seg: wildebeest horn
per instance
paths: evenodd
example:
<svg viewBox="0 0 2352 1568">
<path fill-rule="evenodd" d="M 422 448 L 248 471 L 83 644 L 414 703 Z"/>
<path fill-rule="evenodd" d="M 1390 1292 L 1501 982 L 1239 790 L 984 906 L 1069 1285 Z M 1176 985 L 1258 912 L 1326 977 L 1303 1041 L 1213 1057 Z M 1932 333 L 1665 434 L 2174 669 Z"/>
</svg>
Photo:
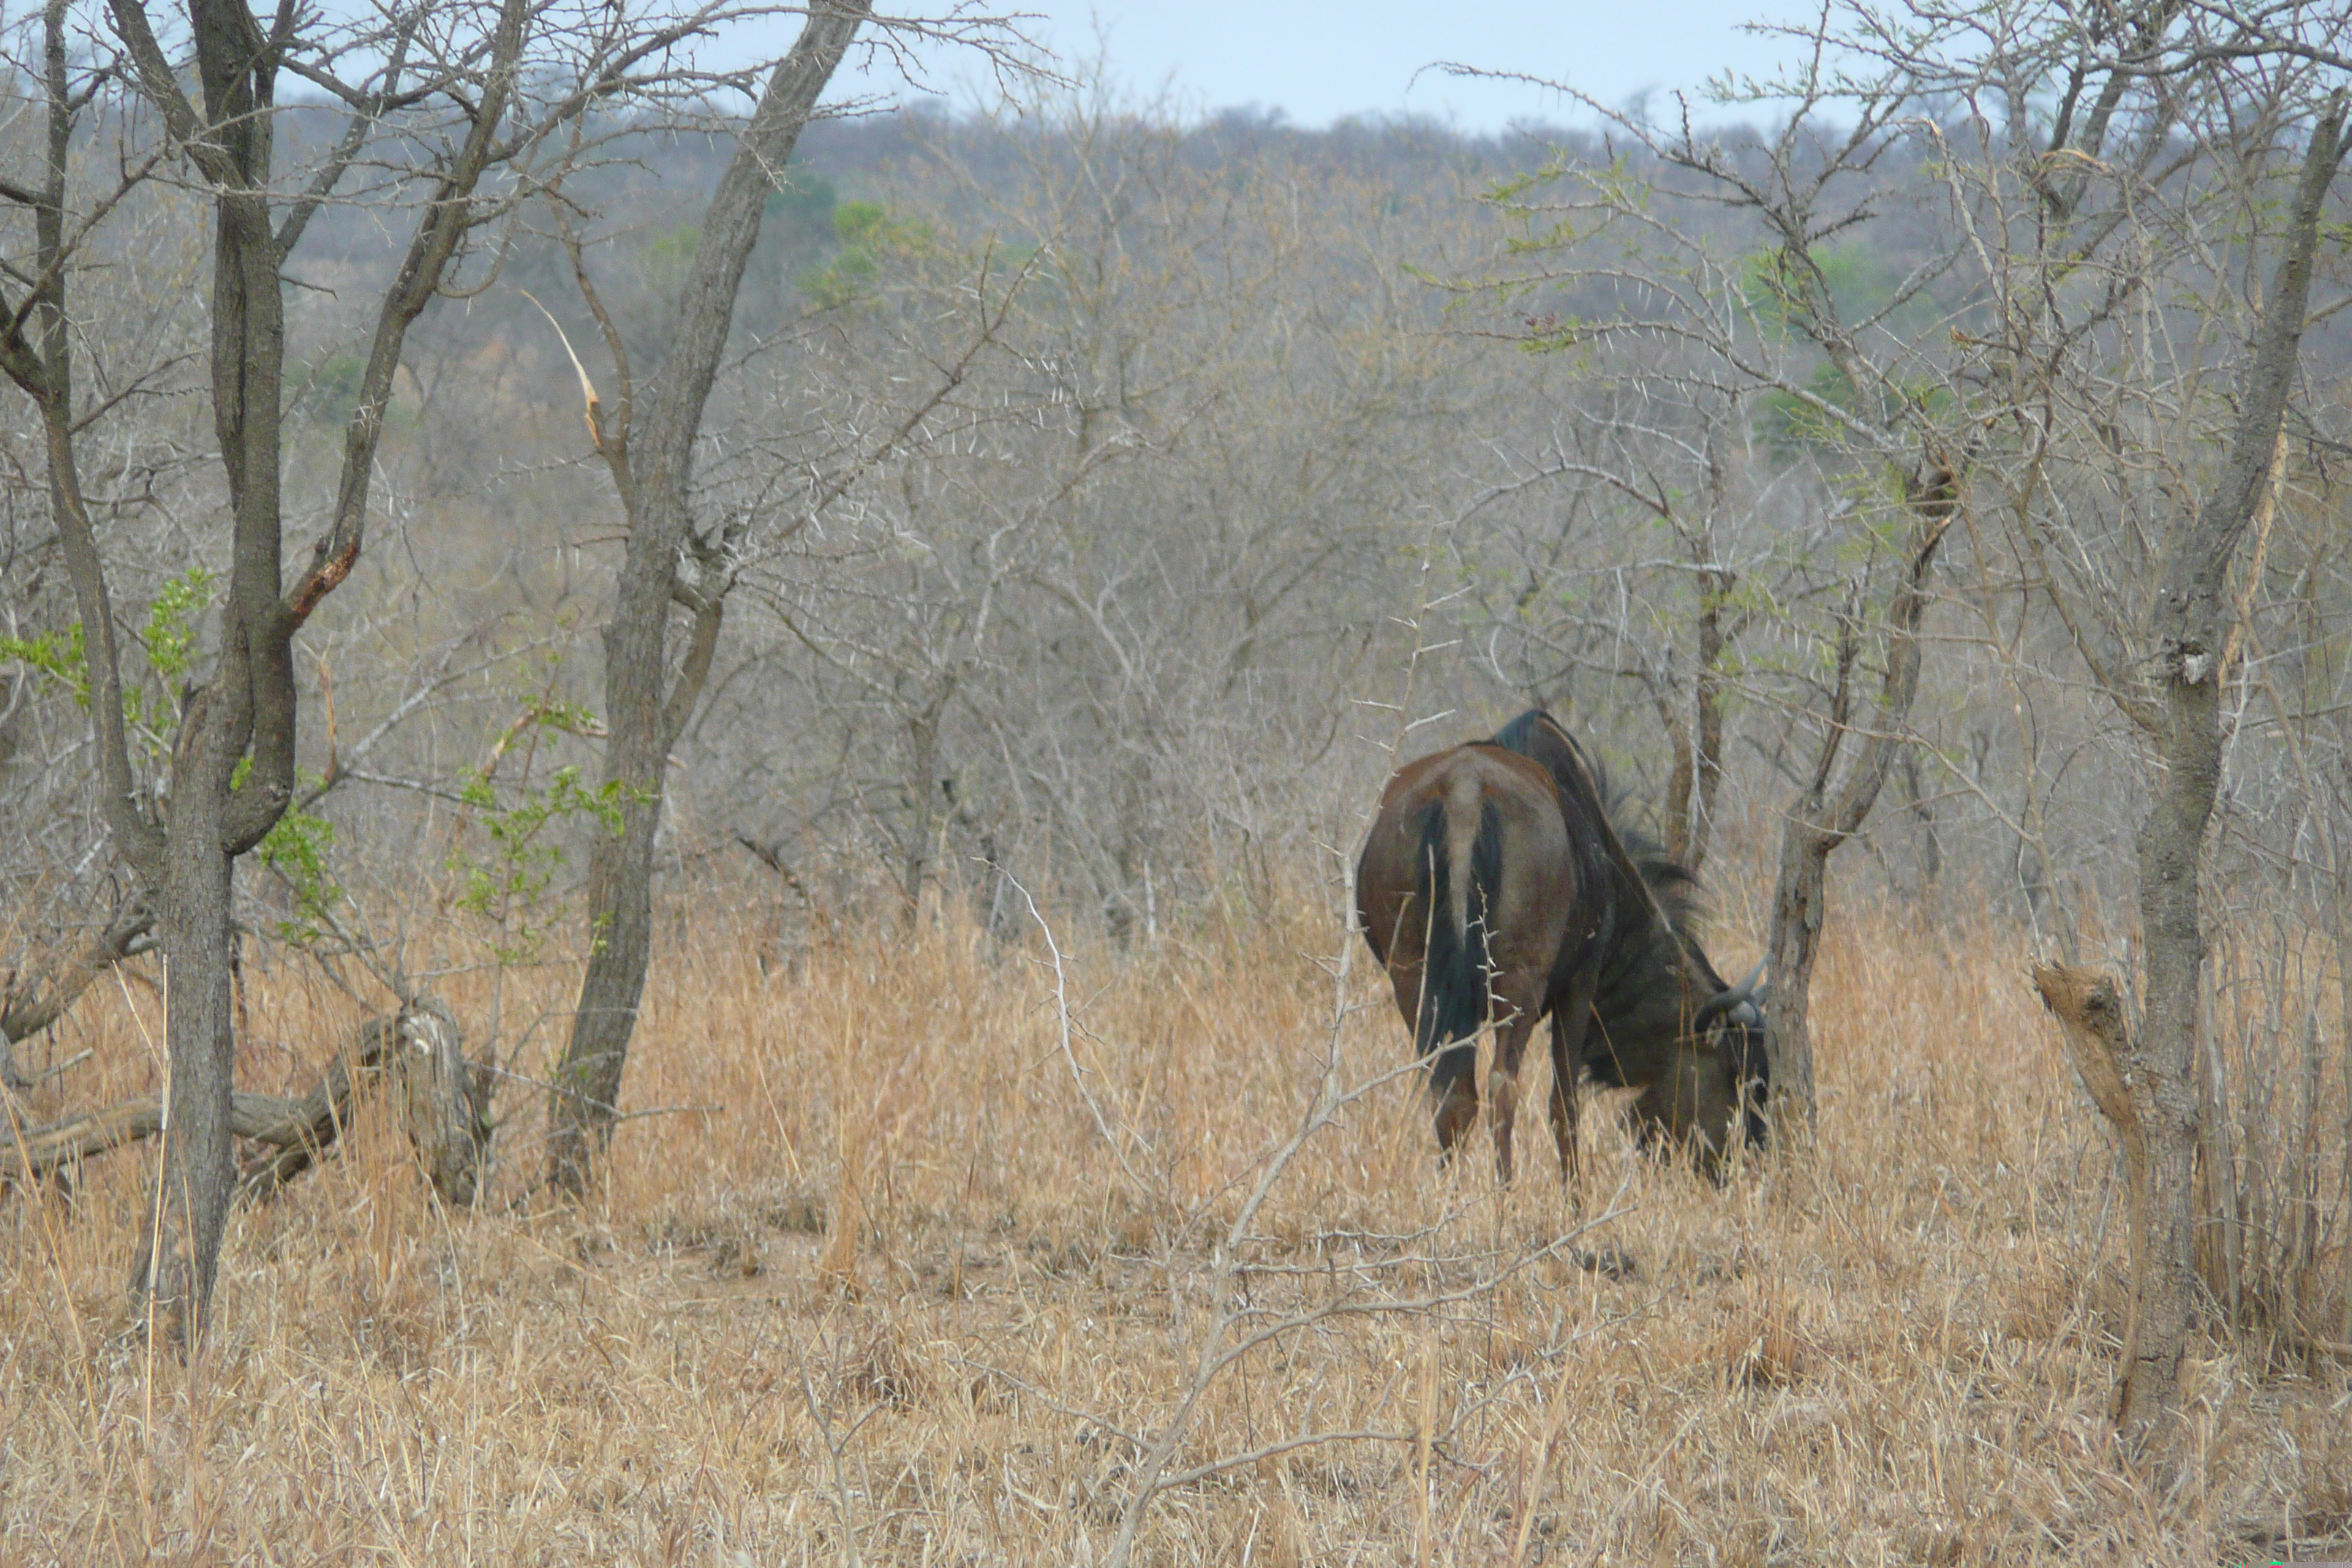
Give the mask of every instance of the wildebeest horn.
<svg viewBox="0 0 2352 1568">
<path fill-rule="evenodd" d="M 1695 1015 L 1691 1026 L 1694 1033 L 1702 1030 L 1717 1017 L 1744 1009 L 1755 1017 L 1742 1021 L 1760 1021 L 1760 1014 L 1757 1014 L 1753 999 L 1757 985 L 1763 973 L 1764 963 L 1760 961 L 1749 975 L 1738 985 L 1727 988 L 1704 1003 Z"/>
</svg>

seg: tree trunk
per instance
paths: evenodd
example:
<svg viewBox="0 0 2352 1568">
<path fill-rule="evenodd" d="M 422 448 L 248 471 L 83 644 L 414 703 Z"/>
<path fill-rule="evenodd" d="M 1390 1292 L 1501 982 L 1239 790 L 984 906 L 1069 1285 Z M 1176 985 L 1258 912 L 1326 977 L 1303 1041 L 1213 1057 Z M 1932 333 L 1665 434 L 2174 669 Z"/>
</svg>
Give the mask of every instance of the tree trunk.
<svg viewBox="0 0 2352 1568">
<path fill-rule="evenodd" d="M 167 820 L 159 826 L 139 801 L 121 727 L 120 675 L 103 564 L 77 479 L 73 411 L 62 342 L 52 336 L 46 363 L 0 347 L 6 372 L 41 406 L 60 541 L 90 637 L 92 706 L 110 827 L 159 904 L 167 963 L 168 1089 L 161 1172 L 132 1277 L 177 1343 L 193 1344 L 206 1321 L 234 1181 L 233 864 L 275 826 L 293 794 L 298 711 L 291 643 L 317 605 L 348 576 L 362 549 L 370 482 L 405 331 L 431 300 L 473 216 L 469 199 L 495 150 L 529 21 L 528 0 L 503 0 L 463 142 L 432 170 L 436 184 L 393 284 L 380 300 L 357 403 L 346 430 L 336 506 L 306 568 L 286 582 L 282 515 L 285 258 L 361 146 L 365 120 L 297 199 L 274 195 L 272 119 L 283 38 L 274 40 L 240 0 L 192 0 L 187 12 L 203 103 L 192 103 L 140 0 L 116 0 L 108 7 L 137 89 L 212 195 L 210 395 L 233 533 L 217 659 L 184 716 L 172 763 Z M 51 153 L 71 114 L 58 90 L 64 56 L 52 10 Z M 62 310 L 62 282 L 53 282 L 48 305 Z"/>
<path fill-rule="evenodd" d="M 2169 682 L 2167 733 L 2158 741 L 2166 774 L 2137 840 L 2146 966 L 2143 1023 L 2129 1066 L 2152 1153 L 2150 1296 L 2136 1367 L 2127 1369 L 2122 1424 L 2138 1437 L 2158 1436 L 2178 1400 L 2178 1382 L 2196 1300 L 2193 1175 L 2199 1134 L 2198 1058 L 2200 984 L 2203 955 L 2198 866 L 2221 767 L 2216 680 Z"/>
<path fill-rule="evenodd" d="M 1813 1052 L 1810 1033 L 1810 984 L 1825 911 L 1827 858 L 1859 830 L 1871 813 L 1901 745 L 1917 686 L 1921 658 L 1917 636 L 1928 602 L 1927 584 L 1937 550 L 1958 510 L 1958 478 L 1948 467 L 1930 459 L 1906 497 L 1912 521 L 1903 574 L 1885 612 L 1885 672 L 1864 739 L 1833 797 L 1828 787 L 1851 722 L 1851 680 L 1860 630 L 1852 600 L 1843 619 L 1832 708 L 1809 784 L 1786 821 L 1768 951 L 1770 994 L 1766 1012 L 1766 1045 L 1776 1128 L 1809 1136 L 1818 1115 Z"/>
<path fill-rule="evenodd" d="M 1722 776 L 1721 662 L 1725 646 L 1720 608 L 1733 584 L 1733 574 L 1727 571 L 1708 574 L 1702 582 L 1703 602 L 1698 622 L 1697 658 L 1694 681 L 1696 742 L 1693 759 L 1696 792 L 1687 826 L 1685 862 L 1695 875 L 1702 869 L 1710 847 Z"/>
<path fill-rule="evenodd" d="M 2343 1112 L 2342 1147 L 2352 1152 L 2352 865 L 2347 865 L 2344 796 L 2331 791 L 2330 859 L 2335 877 L 2331 910 L 2338 987 L 2338 1073 L 2347 1091 Z M 2352 1343 L 2352 1247 L 2341 1250 L 2339 1337 Z M 2352 1161 L 2347 1162 L 2342 1176 L 2346 1201 L 2352 1205 Z"/>
<path fill-rule="evenodd" d="M 1927 798 L 1916 752 L 1906 751 L 1902 758 L 1906 802 L 1920 830 L 1920 873 L 1922 895 L 1931 892 L 1939 879 L 1941 866 L 1940 839 L 1934 803 Z"/>
<path fill-rule="evenodd" d="M 2160 709 L 2152 719 L 2162 778 L 2136 839 L 2146 970 L 2142 1017 L 2127 1068 L 2149 1143 L 2152 1186 L 2150 1299 L 2135 1366 L 2128 1369 L 2122 1427 L 2132 1442 L 2168 1448 L 2175 1440 L 2180 1371 L 2199 1300 L 2192 1189 L 2199 1141 L 2200 994 L 2204 952 L 2199 866 L 2221 773 L 2220 689 L 2233 612 L 2224 590 L 2236 547 L 2255 515 L 2275 451 L 2307 312 L 2312 259 L 2327 189 L 2343 155 L 2344 99 L 2338 92 L 2315 132 L 2299 180 L 2283 253 L 2266 300 L 2242 394 L 2238 426 L 2222 471 L 2199 510 L 2179 515 L 2167 540 L 2165 583 L 2152 618 L 2159 645 Z"/>
<path fill-rule="evenodd" d="M 2133 1049 L 2121 996 L 2112 979 L 2084 968 L 2037 964 L 2032 978 L 2047 1009 L 2060 1021 L 2063 1039 L 2083 1085 L 2116 1132 L 2127 1173 L 2127 1235 L 2132 1282 L 2124 1341 L 2121 1404 L 2128 1405 L 2140 1347 L 2147 1331 L 2150 1282 L 2152 1198 L 2147 1145 L 2142 1111 L 2126 1079 L 2124 1064 L 2132 1058 Z"/>
<path fill-rule="evenodd" d="M 1699 578 L 1699 607 L 1696 621 L 1696 660 L 1688 716 L 1675 712 L 1673 691 L 1658 692 L 1656 700 L 1673 753 L 1667 785 L 1664 825 L 1668 855 L 1696 875 L 1702 869 L 1710 844 L 1722 773 L 1721 662 L 1725 645 L 1720 605 L 1736 578 L 1729 571 L 1717 569 L 1704 572 Z"/>
<path fill-rule="evenodd" d="M 1664 822 L 1666 852 L 1672 859 L 1695 870 L 1693 824 L 1695 784 L 1694 747 L 1691 735 L 1674 706 L 1671 690 L 1659 698 L 1658 706 L 1667 734 L 1671 754 L 1670 772 L 1666 782 Z"/>
<path fill-rule="evenodd" d="M 232 1026 L 231 971 L 233 860 L 221 847 L 217 826 L 222 796 L 191 783 L 173 802 L 162 903 L 165 973 L 167 1081 L 161 1167 L 133 1264 L 131 1290 L 145 1297 L 172 1342 L 193 1343 L 208 1318 L 226 1221 L 236 1182 L 232 1138 L 235 1042 Z"/>
<path fill-rule="evenodd" d="M 592 945 L 567 1046 L 551 1088 L 548 1181 L 558 1191 L 581 1193 L 611 1130 L 650 958 L 652 870 L 666 758 L 699 696 L 719 629 L 724 588 L 709 588 L 697 605 L 689 648 L 675 683 L 668 677 L 670 609 L 680 592 L 677 560 L 693 538 L 689 496 L 694 443 L 731 326 L 733 310 L 767 197 L 775 190 L 796 140 L 870 6 L 865 0 L 815 4 L 792 52 L 775 67 L 705 213 L 699 245 L 664 337 L 670 348 L 642 417 L 618 432 L 607 448 L 627 514 L 629 534 L 613 616 L 603 634 L 607 732 L 604 780 L 620 790 L 621 827 L 592 847 L 587 887 Z"/>
<path fill-rule="evenodd" d="M 1827 862 L 1837 840 L 1818 829 L 1801 816 L 1793 816 L 1784 826 L 1766 957 L 1767 973 L 1771 976 L 1767 1030 L 1769 1072 L 1773 1100 L 1793 1109 L 1795 1121 L 1809 1131 L 1816 1116 L 1814 1058 L 1810 1032 L 1810 988 L 1825 910 Z"/>
</svg>

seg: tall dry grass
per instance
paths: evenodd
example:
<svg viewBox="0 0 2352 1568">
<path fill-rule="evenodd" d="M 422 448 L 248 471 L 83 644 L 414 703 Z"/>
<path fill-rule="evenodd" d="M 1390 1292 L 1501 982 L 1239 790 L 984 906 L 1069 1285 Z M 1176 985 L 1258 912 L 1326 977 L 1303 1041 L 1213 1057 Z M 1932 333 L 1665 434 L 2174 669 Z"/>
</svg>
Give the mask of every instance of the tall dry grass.
<svg viewBox="0 0 2352 1568">
<path fill-rule="evenodd" d="M 1816 1152 L 1754 1163 L 1721 1191 L 1592 1135 L 1577 1233 L 1548 1162 L 1503 1194 L 1482 1157 L 1440 1179 L 1415 1082 L 1395 1078 L 1336 1106 L 1330 1093 L 1394 1068 L 1406 1037 L 1369 963 L 1332 979 L 1340 932 L 1314 899 L 1255 915 L 1213 918 L 1129 949 L 1077 943 L 1065 953 L 1067 1042 L 1043 942 L 1006 950 L 952 917 L 903 938 L 847 927 L 778 963 L 753 926 L 680 925 L 657 957 L 628 1092 L 605 1186 L 583 1211 L 531 1197 L 536 1094 L 509 1083 L 502 1169 L 478 1213 L 436 1210 L 388 1122 L 363 1110 L 341 1156 L 233 1227 L 210 1348 L 186 1370 L 146 1353 L 121 1292 L 152 1158 L 121 1153 L 89 1167 L 76 1194 L 0 1205 L 0 1562 L 46 1563 L 1105 1563 L 1129 1530 L 1144 1563 L 2213 1563 L 2345 1539 L 2352 1501 L 2345 1371 L 2252 1340 L 2210 1343 L 2197 1365 L 2189 1479 L 2159 1487 L 2116 1453 L 2105 1410 L 2125 1310 L 2114 1161 L 2025 984 L 2023 941 L 1999 930 L 1857 917 L 1830 942 L 1818 984 L 1822 1111 Z M 361 1007 L 297 964 L 249 975 L 244 1080 L 258 1089 L 304 1087 Z M 44 1090 L 43 1114 L 152 1082 L 158 998 L 128 980 L 84 1001 L 57 1048 L 94 1058 Z M 562 1005 L 570 974 L 510 974 L 499 1005 L 509 1021 Z M 1234 1240 L 1249 1196 L 1320 1104 L 1326 1113 Z M 443 982 L 460 1018 L 479 1026 L 489 983 L 478 973 Z"/>
</svg>

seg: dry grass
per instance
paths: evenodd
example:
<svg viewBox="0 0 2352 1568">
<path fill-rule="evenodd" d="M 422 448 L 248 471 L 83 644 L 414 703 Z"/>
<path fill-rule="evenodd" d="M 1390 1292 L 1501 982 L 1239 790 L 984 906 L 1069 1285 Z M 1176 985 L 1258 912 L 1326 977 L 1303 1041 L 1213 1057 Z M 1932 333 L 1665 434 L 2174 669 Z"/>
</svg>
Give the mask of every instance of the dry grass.
<svg viewBox="0 0 2352 1568">
<path fill-rule="evenodd" d="M 835 942 L 764 972 L 751 939 L 671 942 L 658 956 L 629 1089 L 635 1107 L 706 1107 L 624 1123 L 600 1201 L 585 1213 L 530 1202 L 530 1117 L 501 1134 L 509 1168 L 480 1213 L 437 1212 L 394 1141 L 365 1115 L 344 1155 L 233 1228 L 215 1341 L 191 1370 L 150 1362 L 120 1292 L 149 1161 L 123 1154 L 89 1171 L 79 1194 L 0 1206 L 0 1561 L 11 1563 L 1103 1563 L 1130 1512 L 1148 1563 L 2248 1563 L 2301 1536 L 2305 1556 L 2339 1555 L 2352 1495 L 2344 1374 L 2212 1345 L 2200 1366 L 2191 1479 L 2164 1489 L 2135 1474 L 2111 1444 L 2105 1409 L 2124 1316 L 2114 1162 L 2024 982 L 2022 943 L 1982 930 L 1933 934 L 1885 919 L 1846 926 L 1819 981 L 1824 1108 L 1818 1156 L 1747 1170 L 1721 1194 L 1601 1136 L 1582 1212 L 1623 1211 L 1562 1248 L 1563 1193 L 1548 1165 L 1498 1196 L 1483 1159 L 1441 1181 L 1413 1083 L 1391 1080 L 1345 1107 L 1289 1163 L 1238 1248 L 1222 1247 L 1272 1148 L 1301 1126 L 1330 1039 L 1349 1083 L 1394 1067 L 1405 1036 L 1366 965 L 1347 981 L 1353 1009 L 1333 1028 L 1332 925 L 1303 903 L 1287 913 L 1070 957 L 1071 1056 L 1062 1050 L 1049 971 L 951 922 L 905 942 Z M 265 1089 L 304 1081 L 357 1009 L 290 966 L 253 980 L 247 1081 Z M 154 998 L 131 987 L 88 1000 L 60 1049 L 96 1048 L 42 1110 L 147 1082 Z M 1142 1451 L 1195 1394 L 1164 1476 L 1322 1431 L 1374 1435 L 1306 1444 L 1136 1498 Z M 1243 1332 L 1305 1320 L 1202 1383 L 1202 1337 L 1222 1321 Z M 508 1016 L 561 996 L 568 975 L 509 981 Z M 481 1016 L 478 976 L 449 984 L 460 1018 Z"/>
</svg>

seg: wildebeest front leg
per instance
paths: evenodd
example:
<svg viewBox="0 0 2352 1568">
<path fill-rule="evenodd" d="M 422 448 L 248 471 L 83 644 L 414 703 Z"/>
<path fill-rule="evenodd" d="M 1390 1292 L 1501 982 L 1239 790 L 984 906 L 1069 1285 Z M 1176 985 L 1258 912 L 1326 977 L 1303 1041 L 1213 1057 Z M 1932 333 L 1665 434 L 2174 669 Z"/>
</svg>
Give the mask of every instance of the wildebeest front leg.
<svg viewBox="0 0 2352 1568">
<path fill-rule="evenodd" d="M 1495 1062 L 1489 1076 L 1489 1096 L 1491 1100 L 1498 1180 L 1507 1186 L 1514 1175 L 1513 1142 L 1517 1096 L 1517 1079 L 1528 1041 L 1537 1020 L 1533 1007 L 1522 1008 L 1498 1027 Z"/>
<path fill-rule="evenodd" d="M 1551 1047 L 1553 1077 L 1549 1110 L 1564 1185 L 1574 1198 L 1579 1163 L 1579 1101 L 1587 1030 L 1591 1026 L 1591 1011 L 1597 978 L 1587 974 L 1573 981 L 1551 1017 Z"/>
</svg>

